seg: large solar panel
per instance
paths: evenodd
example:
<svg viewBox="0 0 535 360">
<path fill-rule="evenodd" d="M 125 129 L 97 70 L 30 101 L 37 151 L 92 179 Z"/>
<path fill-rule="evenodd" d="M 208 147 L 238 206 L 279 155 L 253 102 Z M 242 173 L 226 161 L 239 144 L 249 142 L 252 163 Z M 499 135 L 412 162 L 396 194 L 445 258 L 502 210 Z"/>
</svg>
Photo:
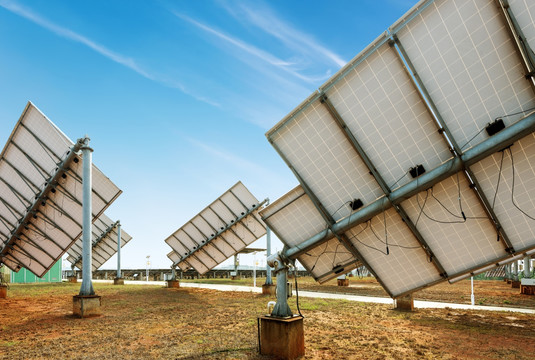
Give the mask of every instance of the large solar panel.
<svg viewBox="0 0 535 360">
<path fill-rule="evenodd" d="M 171 235 L 164 241 L 175 250 L 167 255 L 180 269 L 185 270 L 192 267 L 201 274 L 203 274 L 232 256 L 238 253 L 254 241 L 266 234 L 266 228 L 258 213 L 265 201 L 259 202 L 242 183 L 238 182 L 232 187 L 188 222 Z"/>
<path fill-rule="evenodd" d="M 32 103 L 28 103 L 6 144 L 0 156 L 0 238 L 3 244 L 0 261 L 16 271 L 23 266 L 39 277 L 43 276 L 57 261 L 82 233 L 82 160 L 78 153 L 72 153 L 74 143 L 65 135 L 42 113 Z M 122 192 L 97 168 L 93 165 L 92 214 L 95 220 Z"/>
<path fill-rule="evenodd" d="M 391 296 L 396 297 L 445 280 L 453 280 L 531 251 L 535 248 L 535 172 L 535 138 L 533 125 L 517 135 L 507 130 L 499 136 L 501 149 L 495 149 L 492 133 L 485 131 L 489 124 L 501 119 L 506 128 L 517 129 L 531 121 L 535 98 L 532 76 L 535 63 L 530 63 L 531 45 L 535 45 L 534 4 L 523 0 L 513 0 L 509 9 L 501 0 L 423 0 L 418 4 L 265 135 L 302 184 L 262 211 L 262 217 L 289 248 L 286 253 L 304 263 L 319 282 L 335 276 L 337 262 L 361 262 L 372 271 Z M 338 247 L 344 247 L 349 257 L 332 261 Z M 493 154 L 484 149 L 501 150 L 514 142 L 510 148 Z M 479 150 L 481 155 L 463 163 Z M 515 40 L 521 32 L 527 41 Z M 319 265 L 321 273 L 313 273 Z"/>
<path fill-rule="evenodd" d="M 104 214 L 103 214 L 93 223 L 92 232 L 92 270 L 94 271 L 99 268 L 114 255 L 117 251 L 118 232 L 117 230 L 118 222 L 115 222 Z M 67 259 L 72 265 L 82 269 L 82 260 L 83 247 L 82 238 L 79 238 L 67 251 L 68 255 Z M 121 248 L 133 238 L 128 233 L 121 228 Z"/>
</svg>

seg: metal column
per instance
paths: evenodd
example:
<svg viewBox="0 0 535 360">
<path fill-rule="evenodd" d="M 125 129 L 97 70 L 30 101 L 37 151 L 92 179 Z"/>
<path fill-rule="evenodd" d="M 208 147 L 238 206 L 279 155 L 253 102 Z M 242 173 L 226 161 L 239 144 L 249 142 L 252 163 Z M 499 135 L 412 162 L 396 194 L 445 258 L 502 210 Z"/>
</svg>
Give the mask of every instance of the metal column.
<svg viewBox="0 0 535 360">
<path fill-rule="evenodd" d="M 270 257 L 271 255 L 271 231 L 269 227 L 266 227 L 266 259 Z M 265 285 L 273 285 L 272 279 L 271 268 L 267 262 L 266 260 L 266 278 Z M 267 204 L 269 205 L 269 199 Z"/>
<path fill-rule="evenodd" d="M 117 232 L 118 236 L 117 243 L 117 278 L 120 279 L 121 277 L 121 225 L 119 221 L 117 223 Z"/>
<path fill-rule="evenodd" d="M 83 227 L 82 231 L 83 249 L 82 283 L 79 295 L 84 296 L 93 295 L 95 294 L 92 283 L 92 197 L 92 150 L 89 146 L 90 139 L 86 136 L 84 140 L 84 144 L 81 149 L 82 153 L 83 171 L 83 207 L 82 212 L 83 222 L 82 220 Z"/>
</svg>

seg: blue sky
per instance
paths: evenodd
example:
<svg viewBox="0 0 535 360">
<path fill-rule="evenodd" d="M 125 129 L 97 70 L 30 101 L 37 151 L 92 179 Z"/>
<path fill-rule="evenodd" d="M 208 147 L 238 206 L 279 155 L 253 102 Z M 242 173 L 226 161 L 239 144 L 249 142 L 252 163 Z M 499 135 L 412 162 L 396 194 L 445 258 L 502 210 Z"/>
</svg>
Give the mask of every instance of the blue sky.
<svg viewBox="0 0 535 360">
<path fill-rule="evenodd" d="M 122 262 L 124 268 L 145 267 L 146 256 L 150 254 L 153 268 L 168 268 L 171 264 L 166 255 L 171 249 L 163 240 L 240 179 L 258 199 L 276 199 L 295 186 L 298 182 L 264 137 L 267 131 L 415 4 L 413 0 L 265 1 L 66 1 L 50 0 L 22 1 L 0 0 L 0 142 L 3 146 L 29 99 L 73 140 L 88 134 L 91 138 L 94 163 L 125 192 L 105 211 L 112 219 L 120 219 L 124 229 L 135 238 L 123 249 Z M 252 264 L 252 256 L 242 256 L 241 264 Z M 115 268 L 115 256 L 102 268 Z M 253 245 L 262 248 L 266 241 L 262 239 Z M 274 241 L 274 248 L 282 249 L 280 242 Z"/>
</svg>

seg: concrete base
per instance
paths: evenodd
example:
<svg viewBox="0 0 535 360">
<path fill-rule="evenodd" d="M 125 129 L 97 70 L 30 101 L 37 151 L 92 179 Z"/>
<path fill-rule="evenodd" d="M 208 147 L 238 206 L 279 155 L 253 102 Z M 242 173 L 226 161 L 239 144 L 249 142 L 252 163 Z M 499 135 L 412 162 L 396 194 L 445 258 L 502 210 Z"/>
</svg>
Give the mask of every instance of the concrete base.
<svg viewBox="0 0 535 360">
<path fill-rule="evenodd" d="M 77 283 L 77 277 L 73 276 L 69 276 L 68 278 L 68 282 L 73 283 Z"/>
<path fill-rule="evenodd" d="M 349 279 L 345 278 L 347 279 L 337 279 L 337 285 L 340 286 L 349 286 Z"/>
<path fill-rule="evenodd" d="M 168 280 L 167 283 L 167 288 L 179 288 L 180 286 L 180 282 L 177 280 Z"/>
<path fill-rule="evenodd" d="M 413 311 L 414 309 L 414 302 L 412 294 L 410 294 L 394 299 L 394 308 L 395 310 L 408 311 Z"/>
<path fill-rule="evenodd" d="M 520 291 L 520 293 L 526 295 L 535 295 L 535 279 L 534 279 L 525 278 L 521 280 Z"/>
<path fill-rule="evenodd" d="M 7 298 L 7 285 L 0 285 L 0 299 L 3 298 Z"/>
<path fill-rule="evenodd" d="M 305 355 L 304 340 L 303 318 L 299 316 L 285 319 L 267 316 L 262 316 L 260 319 L 260 353 L 263 355 L 270 355 L 284 360 L 296 359 Z"/>
<path fill-rule="evenodd" d="M 510 279 L 506 279 L 507 284 L 511 284 L 512 282 L 512 280 Z"/>
<path fill-rule="evenodd" d="M 124 285 L 124 278 L 114 278 L 114 285 Z"/>
<path fill-rule="evenodd" d="M 520 288 L 521 283 L 520 281 L 516 281 L 514 280 L 510 283 L 512 284 L 512 288 Z"/>
<path fill-rule="evenodd" d="M 271 295 L 275 296 L 276 294 L 276 285 L 270 284 L 272 285 L 264 284 L 262 286 L 262 294 L 265 295 Z"/>
<path fill-rule="evenodd" d="M 101 297 L 97 295 L 89 295 L 87 296 L 77 295 L 73 297 L 73 313 L 74 315 L 82 318 L 87 317 L 97 316 L 101 315 Z"/>
</svg>

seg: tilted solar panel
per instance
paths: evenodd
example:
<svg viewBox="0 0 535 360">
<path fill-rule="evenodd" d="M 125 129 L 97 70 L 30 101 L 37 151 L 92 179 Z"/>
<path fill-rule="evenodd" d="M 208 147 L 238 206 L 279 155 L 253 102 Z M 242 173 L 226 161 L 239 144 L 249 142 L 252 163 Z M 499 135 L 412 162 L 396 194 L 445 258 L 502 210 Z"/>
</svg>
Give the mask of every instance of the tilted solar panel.
<svg viewBox="0 0 535 360">
<path fill-rule="evenodd" d="M 191 267 L 203 274 L 240 251 L 266 233 L 265 225 L 258 214 L 261 207 L 266 201 L 259 202 L 242 183 L 238 182 L 232 187 L 188 222 L 171 235 L 164 241 L 175 250 L 167 255 L 180 269 L 185 270 Z"/>
</svg>

